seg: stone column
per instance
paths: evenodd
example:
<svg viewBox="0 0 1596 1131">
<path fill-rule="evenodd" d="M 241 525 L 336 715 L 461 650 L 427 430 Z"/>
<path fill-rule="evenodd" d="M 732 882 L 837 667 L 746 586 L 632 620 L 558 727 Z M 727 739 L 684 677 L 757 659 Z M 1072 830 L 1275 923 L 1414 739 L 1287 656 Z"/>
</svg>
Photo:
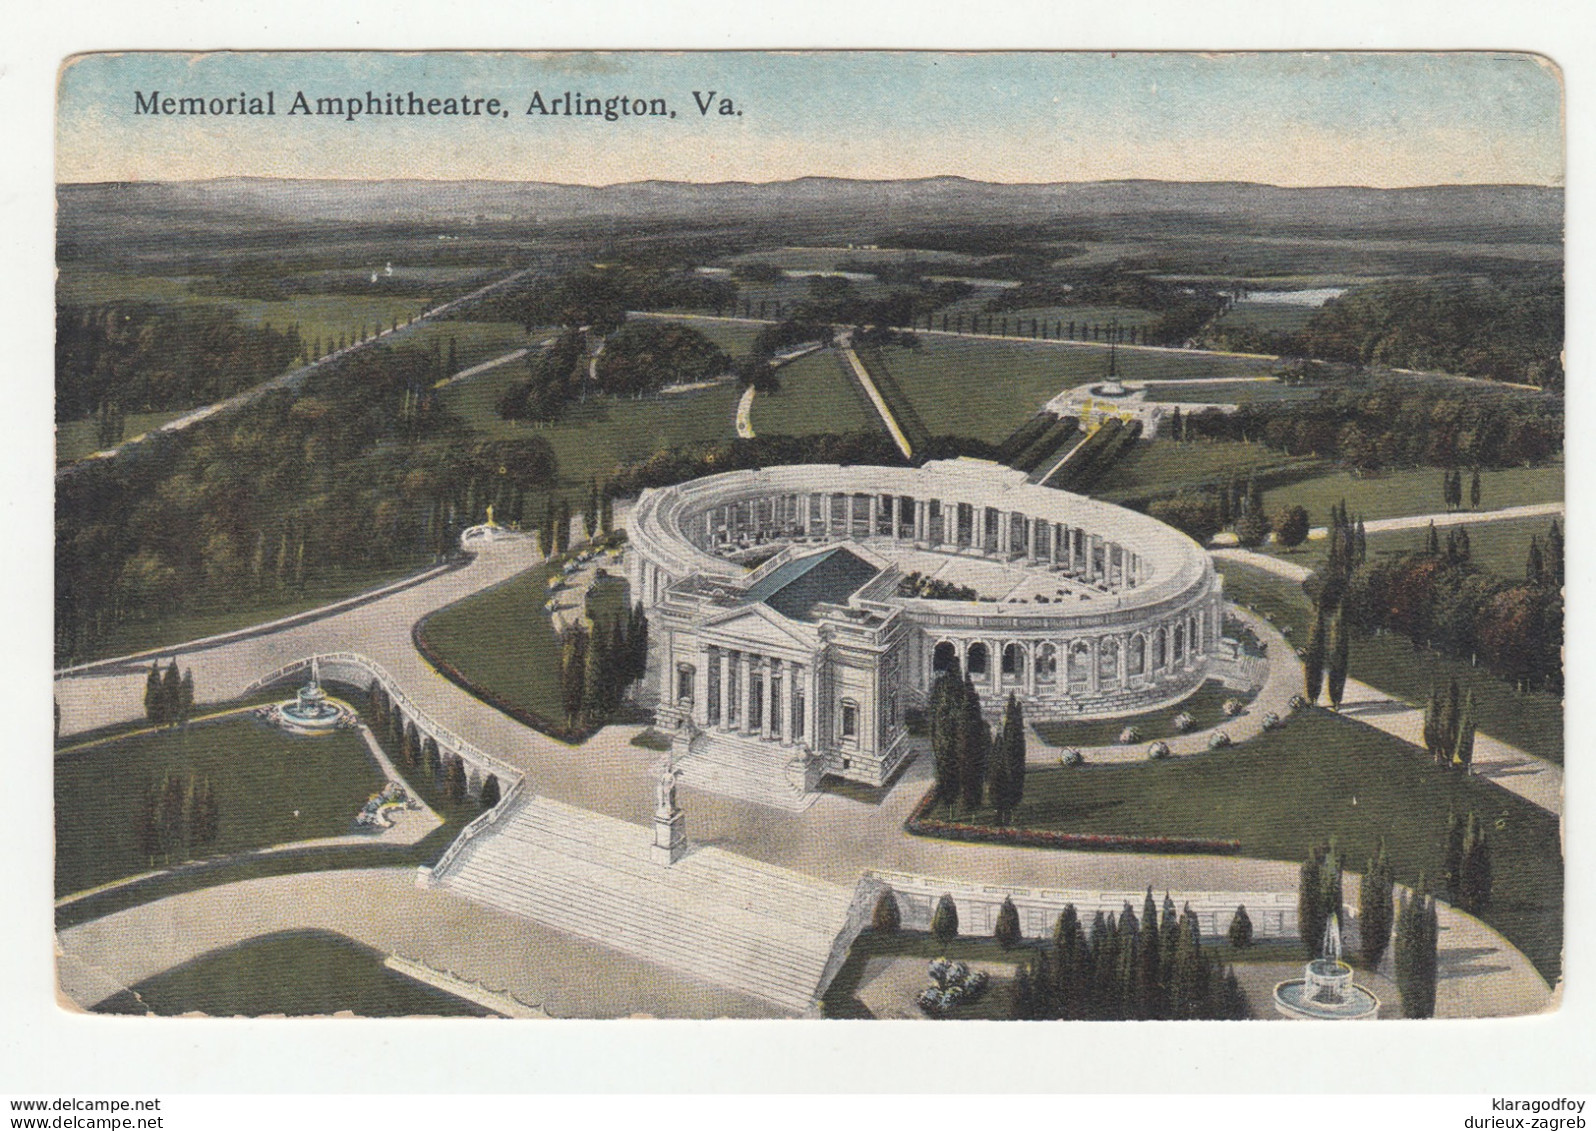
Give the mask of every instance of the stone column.
<svg viewBox="0 0 1596 1131">
<path fill-rule="evenodd" d="M 1118 652 L 1117 661 L 1117 668 L 1118 686 L 1121 691 L 1128 687 L 1128 653 L 1130 638 L 1128 634 L 1122 634 L 1117 640 Z"/>
<path fill-rule="evenodd" d="M 1022 648 L 1026 666 L 1026 694 L 1033 698 L 1036 694 L 1037 680 L 1036 662 L 1037 656 L 1037 646 L 1035 642 L 1026 642 Z"/>
<path fill-rule="evenodd" d="M 806 721 L 800 717 L 796 709 L 797 696 L 803 686 L 806 670 L 802 664 L 793 663 L 789 665 L 789 676 L 785 690 L 787 709 L 785 715 L 789 741 L 799 741 L 798 729 Z M 802 737 L 802 741 L 809 741 L 810 735 L 806 728 Z"/>
<path fill-rule="evenodd" d="M 1039 520 L 1033 516 L 1027 518 L 1027 560 L 1032 563 L 1037 562 L 1037 541 Z"/>
<path fill-rule="evenodd" d="M 828 491 L 822 495 L 822 527 L 824 535 L 829 538 L 832 534 L 834 501 L 832 493 Z"/>
<path fill-rule="evenodd" d="M 928 534 L 929 518 L 929 505 L 926 499 L 914 499 L 915 507 L 915 518 L 914 541 L 919 544 L 926 544 L 929 540 Z"/>
<path fill-rule="evenodd" d="M 746 734 L 750 732 L 752 696 L 752 655 L 742 651 L 739 655 L 739 680 L 740 712 L 738 729 L 740 733 Z"/>
<path fill-rule="evenodd" d="M 1014 514 L 1005 510 L 998 512 L 997 534 L 998 542 L 998 554 L 1003 560 L 1007 560 L 1011 552 Z"/>
<path fill-rule="evenodd" d="M 768 702 L 767 711 L 774 726 L 775 736 L 782 745 L 788 745 L 790 741 L 790 704 L 785 701 L 789 679 L 788 670 L 790 666 L 780 659 L 772 657 L 767 698 Z"/>
<path fill-rule="evenodd" d="M 722 648 L 719 651 L 719 685 L 718 689 L 719 707 L 719 728 L 724 731 L 730 728 L 729 710 L 731 702 L 730 691 L 731 660 L 729 650 Z"/>
<path fill-rule="evenodd" d="M 877 533 L 880 509 L 880 495 L 873 491 L 869 497 L 868 514 L 867 537 L 874 537 Z"/>
<path fill-rule="evenodd" d="M 806 740 L 813 750 L 820 751 L 819 738 L 816 725 L 818 716 L 819 656 L 816 662 L 809 665 L 805 701 L 805 728 Z"/>
<path fill-rule="evenodd" d="M 1057 523 L 1049 523 L 1047 541 L 1049 569 L 1057 571 L 1058 566 L 1058 547 L 1060 528 Z"/>
<path fill-rule="evenodd" d="M 698 673 L 695 677 L 693 690 L 694 698 L 693 710 L 696 722 L 701 728 L 709 726 L 709 674 L 712 657 L 708 646 L 699 649 Z"/>
<path fill-rule="evenodd" d="M 767 742 L 775 737 L 776 731 L 774 715 L 775 711 L 775 673 L 778 667 L 779 661 L 770 657 L 765 657 L 763 661 L 762 714 L 762 736 Z"/>
<path fill-rule="evenodd" d="M 807 493 L 800 496 L 802 507 L 802 526 L 805 537 L 812 535 L 813 513 L 813 495 Z"/>
<path fill-rule="evenodd" d="M 1097 693 L 1100 689 L 1099 662 L 1099 654 L 1100 642 L 1096 637 L 1089 639 L 1088 656 L 1088 688 L 1091 693 Z"/>
</svg>

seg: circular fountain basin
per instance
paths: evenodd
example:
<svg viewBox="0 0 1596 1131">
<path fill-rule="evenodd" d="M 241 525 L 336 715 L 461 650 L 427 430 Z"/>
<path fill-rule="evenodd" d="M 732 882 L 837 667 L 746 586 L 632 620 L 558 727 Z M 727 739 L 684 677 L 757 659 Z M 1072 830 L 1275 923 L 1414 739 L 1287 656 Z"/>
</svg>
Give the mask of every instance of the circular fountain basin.
<svg viewBox="0 0 1596 1131">
<path fill-rule="evenodd" d="M 300 689 L 295 700 L 278 703 L 266 710 L 265 719 L 279 728 L 292 734 L 307 735 L 327 734 L 352 723 L 355 717 L 353 709 L 339 701 L 330 699 L 318 684 L 312 683 Z"/>
<path fill-rule="evenodd" d="M 1284 1016 L 1297 1019 L 1338 1020 L 1361 1020 L 1375 1018 L 1380 1002 L 1369 990 L 1352 982 L 1352 969 L 1345 963 L 1318 958 L 1307 965 L 1304 978 L 1282 982 L 1276 986 L 1273 994 L 1276 1011 Z"/>
</svg>

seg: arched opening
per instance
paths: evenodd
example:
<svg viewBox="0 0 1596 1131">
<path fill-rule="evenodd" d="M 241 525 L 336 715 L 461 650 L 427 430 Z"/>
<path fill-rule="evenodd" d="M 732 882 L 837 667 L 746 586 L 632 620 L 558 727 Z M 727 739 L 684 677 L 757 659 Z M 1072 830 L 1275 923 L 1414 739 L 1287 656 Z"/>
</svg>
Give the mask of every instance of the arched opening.
<svg viewBox="0 0 1596 1131">
<path fill-rule="evenodd" d="M 1118 680 L 1119 646 L 1116 638 L 1104 637 L 1099 641 L 1098 652 L 1098 675 L 1100 684 L 1115 684 Z"/>
<path fill-rule="evenodd" d="M 1070 684 L 1085 684 L 1089 681 L 1090 646 L 1085 640 L 1076 640 L 1069 645 L 1067 656 L 1067 677 Z"/>
<path fill-rule="evenodd" d="M 1132 637 L 1127 652 L 1127 674 L 1131 676 L 1139 676 L 1145 674 L 1146 668 L 1146 642 L 1144 637 L 1139 634 Z"/>
<path fill-rule="evenodd" d="M 934 648 L 932 665 L 933 673 L 949 672 L 956 678 L 959 674 L 959 664 L 957 648 L 951 641 L 940 641 Z"/>
<path fill-rule="evenodd" d="M 1153 670 L 1163 670 L 1167 664 L 1167 641 L 1166 630 L 1160 626 L 1154 633 L 1153 644 Z"/>
<path fill-rule="evenodd" d="M 1172 659 L 1173 663 L 1178 664 L 1183 662 L 1185 654 L 1185 625 L 1177 624 L 1173 632 Z"/>
<path fill-rule="evenodd" d="M 987 647 L 984 643 L 976 642 L 969 646 L 966 657 L 966 662 L 968 673 L 972 678 L 983 678 L 988 674 L 989 666 L 989 655 Z"/>
<path fill-rule="evenodd" d="M 1023 647 L 1017 643 L 1010 643 L 1003 647 L 1001 662 L 1001 673 L 1005 681 L 1012 682 L 1018 682 L 1023 680 L 1025 676 L 1025 656 Z"/>
<path fill-rule="evenodd" d="M 1188 618 L 1188 640 L 1191 653 L 1195 655 L 1201 652 L 1199 628 L 1200 620 L 1194 615 Z"/>
<path fill-rule="evenodd" d="M 1036 650 L 1035 657 L 1036 677 L 1038 682 L 1050 684 L 1056 682 L 1057 668 L 1057 654 L 1055 646 L 1050 643 L 1043 643 Z"/>
</svg>

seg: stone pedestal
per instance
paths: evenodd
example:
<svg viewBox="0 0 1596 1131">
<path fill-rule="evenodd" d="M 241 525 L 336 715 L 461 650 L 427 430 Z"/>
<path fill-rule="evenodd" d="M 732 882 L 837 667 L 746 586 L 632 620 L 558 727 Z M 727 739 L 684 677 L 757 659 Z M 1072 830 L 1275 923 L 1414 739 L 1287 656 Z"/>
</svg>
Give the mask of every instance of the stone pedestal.
<svg viewBox="0 0 1596 1131">
<path fill-rule="evenodd" d="M 685 815 L 679 810 L 668 816 L 657 814 L 654 819 L 654 841 L 651 852 L 653 861 L 662 866 L 669 866 L 680 860 L 685 853 L 687 844 L 685 833 Z"/>
</svg>

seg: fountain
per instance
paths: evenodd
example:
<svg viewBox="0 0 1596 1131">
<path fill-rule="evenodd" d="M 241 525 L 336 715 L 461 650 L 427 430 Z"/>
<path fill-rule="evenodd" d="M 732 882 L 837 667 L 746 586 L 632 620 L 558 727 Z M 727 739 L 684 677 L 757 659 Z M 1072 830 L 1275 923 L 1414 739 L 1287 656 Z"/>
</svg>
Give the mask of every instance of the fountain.
<svg viewBox="0 0 1596 1131">
<path fill-rule="evenodd" d="M 1296 1019 L 1355 1020 L 1375 1017 L 1380 1001 L 1367 989 L 1352 982 L 1353 970 L 1341 957 L 1341 931 L 1339 915 L 1332 915 L 1326 926 L 1320 956 L 1306 964 L 1303 978 L 1280 983 L 1274 990 L 1275 1007 L 1282 1015 Z"/>
<path fill-rule="evenodd" d="M 311 659 L 309 682 L 298 690 L 295 699 L 272 705 L 264 711 L 265 719 L 280 728 L 295 734 L 321 734 L 353 724 L 355 716 L 350 707 L 329 697 L 319 683 L 319 660 Z"/>
</svg>

